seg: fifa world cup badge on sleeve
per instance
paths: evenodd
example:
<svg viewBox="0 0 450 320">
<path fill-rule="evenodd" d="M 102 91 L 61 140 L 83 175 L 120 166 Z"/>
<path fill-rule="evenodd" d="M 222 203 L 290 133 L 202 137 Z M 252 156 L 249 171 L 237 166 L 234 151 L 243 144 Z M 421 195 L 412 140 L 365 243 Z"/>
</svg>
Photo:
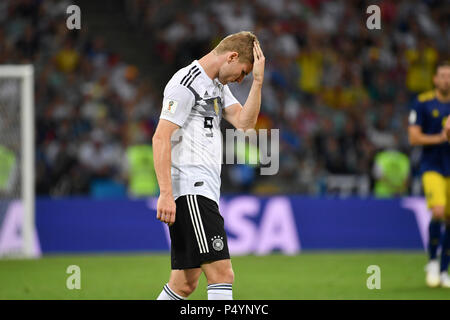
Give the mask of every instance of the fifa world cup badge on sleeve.
<svg viewBox="0 0 450 320">
<path fill-rule="evenodd" d="M 171 99 L 165 99 L 163 105 L 163 110 L 167 112 L 169 112 L 173 114 L 175 113 L 178 103 L 178 101 Z"/>
</svg>

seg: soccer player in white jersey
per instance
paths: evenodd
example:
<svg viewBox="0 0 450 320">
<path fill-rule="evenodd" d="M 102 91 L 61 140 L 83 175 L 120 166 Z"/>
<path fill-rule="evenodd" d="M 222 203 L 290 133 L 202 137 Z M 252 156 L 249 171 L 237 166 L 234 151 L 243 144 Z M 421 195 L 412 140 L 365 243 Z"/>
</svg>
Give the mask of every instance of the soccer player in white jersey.
<svg viewBox="0 0 450 320">
<path fill-rule="evenodd" d="M 185 299 L 196 289 L 200 275 L 204 271 L 208 284 L 207 291 L 209 300 L 231 300 L 234 275 L 229 254 L 223 218 L 219 212 L 220 176 L 222 157 L 222 145 L 220 122 L 222 117 L 238 129 L 246 130 L 254 128 L 259 113 L 261 101 L 261 92 L 264 75 L 265 58 L 255 35 L 251 32 L 244 31 L 225 37 L 211 52 L 175 73 L 165 87 L 162 111 L 153 140 L 154 164 L 160 190 L 157 206 L 157 219 L 169 225 L 171 241 L 171 274 L 169 280 L 158 297 L 159 300 L 176 300 Z M 253 83 L 244 107 L 236 100 L 227 85 L 231 82 L 240 82 L 253 70 Z"/>
</svg>

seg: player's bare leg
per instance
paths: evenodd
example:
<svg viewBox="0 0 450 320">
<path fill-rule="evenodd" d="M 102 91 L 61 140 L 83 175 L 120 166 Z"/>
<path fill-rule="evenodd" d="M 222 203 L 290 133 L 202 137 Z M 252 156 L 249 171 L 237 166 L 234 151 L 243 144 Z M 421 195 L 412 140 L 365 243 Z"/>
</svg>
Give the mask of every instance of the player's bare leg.
<svg viewBox="0 0 450 320">
<path fill-rule="evenodd" d="M 202 268 L 191 268 L 193 269 L 177 270 L 172 270 L 168 284 L 164 286 L 163 290 L 157 300 L 173 300 L 186 299 L 196 288 L 198 284 L 199 278 L 202 272 Z"/>
<path fill-rule="evenodd" d="M 233 300 L 232 291 L 232 285 L 234 281 L 234 273 L 232 268 L 231 259 L 225 259 L 212 262 L 202 264 L 202 269 L 204 272 L 207 279 L 208 285 L 208 300 Z"/>
</svg>

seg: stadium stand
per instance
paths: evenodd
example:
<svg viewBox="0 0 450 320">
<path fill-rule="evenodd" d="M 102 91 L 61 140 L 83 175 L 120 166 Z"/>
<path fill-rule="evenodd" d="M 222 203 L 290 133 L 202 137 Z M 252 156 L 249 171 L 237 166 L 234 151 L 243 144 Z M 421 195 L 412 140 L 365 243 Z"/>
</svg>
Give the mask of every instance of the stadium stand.
<svg viewBox="0 0 450 320">
<path fill-rule="evenodd" d="M 128 185 L 124 161 L 127 148 L 137 143 L 150 143 L 160 112 L 163 86 L 174 71 L 210 50 L 226 34 L 242 30 L 253 30 L 259 38 L 266 57 L 266 77 L 263 93 L 262 108 L 257 128 L 280 129 L 280 173 L 275 176 L 250 175 L 231 166 L 224 166 L 222 192 L 289 193 L 316 195 L 340 193 L 334 189 L 337 177 L 345 178 L 346 192 L 368 195 L 373 184 L 372 170 L 375 153 L 387 149 L 396 149 L 411 156 L 413 175 L 417 164 L 417 150 L 409 148 L 407 138 L 407 116 L 409 100 L 418 93 L 431 88 L 431 77 L 435 63 L 447 53 L 450 39 L 448 12 L 437 7 L 438 0 L 381 2 L 383 31 L 368 31 L 363 18 L 368 1 L 283 0 L 221 1 L 133 0 L 112 2 L 112 8 L 118 8 L 132 31 L 142 39 L 144 49 L 134 48 L 134 54 L 123 54 L 124 49 L 106 40 L 106 36 L 85 25 L 78 31 L 68 30 L 65 23 L 68 1 L 4 0 L 0 4 L 0 64 L 31 63 L 35 65 L 37 135 L 36 140 L 36 190 L 39 195 L 61 196 L 99 193 L 92 188 L 100 181 L 121 187 Z M 229 85 L 242 104 L 252 80 L 247 78 L 242 85 Z M 252 181 L 243 181 L 239 174 L 246 174 Z M 412 183 L 408 192 L 415 193 Z M 115 196 L 126 191 L 114 191 Z M 145 55 L 151 50 L 151 58 Z"/>
</svg>

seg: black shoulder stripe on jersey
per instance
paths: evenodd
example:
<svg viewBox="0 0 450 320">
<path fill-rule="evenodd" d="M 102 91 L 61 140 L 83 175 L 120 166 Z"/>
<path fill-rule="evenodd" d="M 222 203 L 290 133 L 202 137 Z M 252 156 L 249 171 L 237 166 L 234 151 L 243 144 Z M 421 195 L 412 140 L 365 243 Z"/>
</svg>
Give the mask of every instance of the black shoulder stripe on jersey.
<svg viewBox="0 0 450 320">
<path fill-rule="evenodd" d="M 195 70 L 194 69 L 193 74 L 191 74 L 182 84 L 187 87 L 188 87 L 191 82 L 191 80 L 197 76 L 200 72 L 200 70 Z"/>
<path fill-rule="evenodd" d="M 185 85 L 186 85 L 186 84 L 192 76 L 192 74 L 198 70 L 198 67 L 197 66 L 193 66 L 189 71 L 189 73 L 181 80 L 180 84 Z"/>
<path fill-rule="evenodd" d="M 183 82 L 190 74 L 191 76 L 191 73 L 197 69 L 197 66 L 192 66 L 194 67 L 191 67 L 189 71 L 183 78 L 180 82 L 180 84 L 183 84 Z"/>
<path fill-rule="evenodd" d="M 193 74 L 190 81 L 187 85 L 189 87 L 196 78 L 201 72 L 199 69 L 197 72 Z"/>
</svg>

